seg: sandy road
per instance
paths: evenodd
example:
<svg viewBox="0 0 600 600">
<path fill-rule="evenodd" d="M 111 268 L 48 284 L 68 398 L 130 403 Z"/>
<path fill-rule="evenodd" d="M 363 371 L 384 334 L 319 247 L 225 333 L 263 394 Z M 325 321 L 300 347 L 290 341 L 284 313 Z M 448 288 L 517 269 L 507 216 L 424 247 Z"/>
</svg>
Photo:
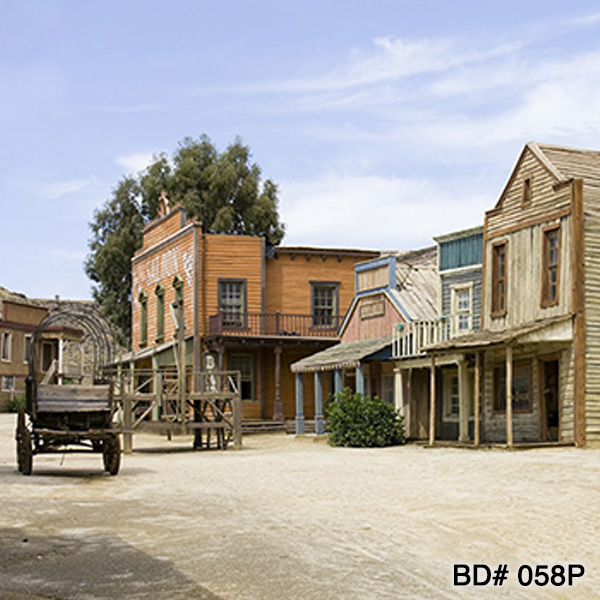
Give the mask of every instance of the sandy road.
<svg viewBox="0 0 600 600">
<path fill-rule="evenodd" d="M 124 457 L 121 473 L 116 478 L 102 474 L 100 455 L 37 456 L 34 460 L 34 474 L 29 478 L 16 473 L 12 415 L 0 415 L 0 599 L 45 598 L 75 600 L 124 598 L 234 600 L 334 599 L 353 600 L 488 598 L 600 599 L 600 451 L 559 449 L 518 452 L 427 449 L 416 446 L 370 450 L 335 449 L 307 438 L 279 435 L 246 437 L 243 451 L 192 452 L 190 438 L 168 440 L 142 434 L 135 438 L 136 453 Z M 587 571 L 572 587 L 522 587 L 516 580 L 519 565 L 582 563 Z M 453 587 L 452 572 L 454 563 L 509 564 L 508 581 L 503 586 Z"/>
</svg>

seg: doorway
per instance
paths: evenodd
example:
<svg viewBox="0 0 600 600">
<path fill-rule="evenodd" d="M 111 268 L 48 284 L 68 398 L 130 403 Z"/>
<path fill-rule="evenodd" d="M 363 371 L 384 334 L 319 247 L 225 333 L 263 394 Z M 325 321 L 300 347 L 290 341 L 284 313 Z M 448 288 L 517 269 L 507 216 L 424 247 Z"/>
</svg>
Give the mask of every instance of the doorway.
<svg viewBox="0 0 600 600">
<path fill-rule="evenodd" d="M 546 360 L 541 363 L 542 405 L 542 441 L 559 441 L 560 431 L 560 413 L 559 390 L 559 359 Z"/>
</svg>

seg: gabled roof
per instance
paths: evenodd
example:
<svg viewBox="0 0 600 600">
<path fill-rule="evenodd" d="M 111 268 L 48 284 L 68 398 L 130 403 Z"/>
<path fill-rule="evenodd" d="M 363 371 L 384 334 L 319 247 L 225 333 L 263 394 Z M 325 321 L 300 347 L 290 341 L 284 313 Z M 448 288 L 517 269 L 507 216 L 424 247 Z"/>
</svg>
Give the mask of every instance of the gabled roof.
<svg viewBox="0 0 600 600">
<path fill-rule="evenodd" d="M 527 152 L 531 152 L 541 165 L 558 184 L 566 183 L 575 178 L 582 178 L 586 184 L 600 187 L 600 151 L 579 149 L 548 144 L 540 144 L 533 142 L 528 142 L 523 149 L 500 196 L 498 201 L 492 211 L 501 207 L 505 196 L 519 170 Z"/>
</svg>

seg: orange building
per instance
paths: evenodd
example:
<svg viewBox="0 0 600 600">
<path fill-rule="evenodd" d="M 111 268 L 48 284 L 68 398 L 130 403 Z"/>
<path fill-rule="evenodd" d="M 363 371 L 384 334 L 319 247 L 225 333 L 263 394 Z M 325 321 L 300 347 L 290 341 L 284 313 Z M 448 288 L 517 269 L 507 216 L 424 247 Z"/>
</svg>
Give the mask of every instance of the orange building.
<svg viewBox="0 0 600 600">
<path fill-rule="evenodd" d="M 290 364 L 336 342 L 338 328 L 354 296 L 354 263 L 379 256 L 375 251 L 297 247 L 270 247 L 262 237 L 241 235 L 204 233 L 200 223 L 188 219 L 182 207 L 178 206 L 146 225 L 143 244 L 132 260 L 132 357 L 139 365 L 164 367 L 175 364 L 176 315 L 172 307 L 183 304 L 187 364 L 202 368 L 210 355 L 219 369 L 240 371 L 244 419 L 281 419 L 295 416 L 294 380 L 290 370 Z M 306 390 L 307 418 L 315 405 L 311 390 Z"/>
</svg>

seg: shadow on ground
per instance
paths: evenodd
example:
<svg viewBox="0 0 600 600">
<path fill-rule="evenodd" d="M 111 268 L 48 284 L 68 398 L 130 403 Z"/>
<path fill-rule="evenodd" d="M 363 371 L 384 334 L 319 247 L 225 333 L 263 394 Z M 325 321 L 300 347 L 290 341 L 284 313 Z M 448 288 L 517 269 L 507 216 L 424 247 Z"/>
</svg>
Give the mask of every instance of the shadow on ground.
<svg viewBox="0 0 600 600">
<path fill-rule="evenodd" d="M 217 596 L 192 581 L 175 568 L 171 563 L 154 558 L 134 548 L 117 537 L 101 535 L 43 537 L 39 535 L 31 535 L 20 529 L 0 529 L 0 598 L 8 600 L 111 600 L 115 599 L 190 600 L 221 600 Z"/>
</svg>

